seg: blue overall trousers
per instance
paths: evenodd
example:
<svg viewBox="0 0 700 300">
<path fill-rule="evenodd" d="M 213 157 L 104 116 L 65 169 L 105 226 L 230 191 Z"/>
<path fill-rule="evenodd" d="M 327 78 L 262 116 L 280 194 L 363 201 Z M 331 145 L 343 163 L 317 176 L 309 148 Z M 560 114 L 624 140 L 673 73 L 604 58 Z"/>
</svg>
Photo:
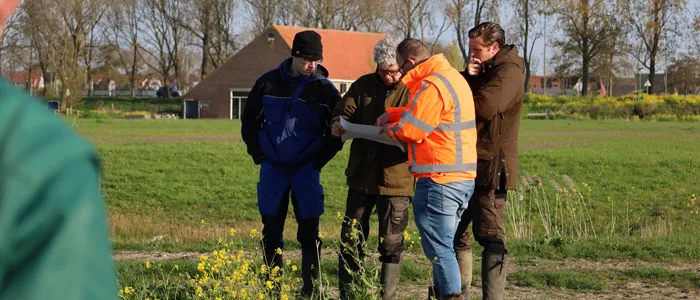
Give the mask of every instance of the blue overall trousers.
<svg viewBox="0 0 700 300">
<path fill-rule="evenodd" d="M 299 97 L 307 83 L 317 80 L 328 80 L 324 78 L 309 78 L 299 79 L 289 78 L 298 84 L 292 97 L 263 96 L 263 128 L 259 133 L 260 144 L 266 158 L 261 164 L 259 182 L 257 186 L 258 194 L 258 206 L 264 224 L 262 245 L 268 264 L 281 266 L 281 256 L 274 253 L 277 248 L 284 249 L 283 231 L 289 203 L 290 195 L 298 223 L 297 238 L 302 248 L 302 270 L 304 282 L 303 290 L 312 288 L 311 278 L 312 264 L 318 272 L 318 264 L 321 241 L 318 236 L 319 218 L 324 213 L 324 195 L 320 180 L 320 171 L 316 166 L 314 156 L 322 147 L 324 130 L 331 111 L 327 105 L 309 102 Z"/>
</svg>

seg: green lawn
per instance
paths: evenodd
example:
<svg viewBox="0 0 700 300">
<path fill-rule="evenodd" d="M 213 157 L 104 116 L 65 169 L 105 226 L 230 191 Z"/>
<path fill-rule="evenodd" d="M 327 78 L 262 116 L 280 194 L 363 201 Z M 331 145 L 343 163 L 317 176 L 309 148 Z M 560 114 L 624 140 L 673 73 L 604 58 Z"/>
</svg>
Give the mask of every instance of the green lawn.
<svg viewBox="0 0 700 300">
<path fill-rule="evenodd" d="M 545 233 L 544 225 L 565 227 L 565 220 L 542 222 L 531 193 L 525 193 L 522 200 L 511 200 L 509 206 L 520 209 L 523 223 L 532 233 L 525 238 L 516 238 L 512 217 L 506 223 L 510 246 L 516 255 L 541 255 L 551 257 L 673 257 L 700 258 L 700 241 L 696 238 L 700 225 L 700 203 L 692 202 L 693 194 L 700 195 L 700 154 L 700 124 L 678 122 L 569 121 L 523 121 L 521 128 L 520 174 L 540 177 L 543 182 L 542 191 L 548 193 L 548 206 L 554 209 L 556 196 L 550 182 L 557 181 L 561 186 L 564 174 L 575 183 L 580 198 L 562 202 L 571 206 L 585 204 L 590 231 L 583 235 Z M 262 228 L 257 211 L 255 186 L 259 171 L 246 152 L 245 146 L 239 139 L 241 122 L 226 120 L 105 120 L 77 120 L 77 130 L 95 142 L 103 159 L 103 184 L 115 245 L 118 249 L 187 250 L 212 250 L 217 238 L 226 235 L 231 226 L 241 232 Z M 344 171 L 349 153 L 347 145 L 323 170 L 322 179 L 326 195 L 326 212 L 320 221 L 327 241 L 337 241 L 340 224 L 337 214 L 344 212 L 346 191 Z M 290 214 L 287 224 L 286 237 L 291 248 L 296 247 L 295 238 L 296 224 Z"/>
</svg>

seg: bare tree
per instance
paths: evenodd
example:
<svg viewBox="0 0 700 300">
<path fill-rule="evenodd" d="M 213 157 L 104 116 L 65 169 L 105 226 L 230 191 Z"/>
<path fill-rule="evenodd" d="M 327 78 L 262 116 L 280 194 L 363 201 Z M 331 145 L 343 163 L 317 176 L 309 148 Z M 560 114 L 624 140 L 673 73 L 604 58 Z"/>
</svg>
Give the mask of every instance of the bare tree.
<svg viewBox="0 0 700 300">
<path fill-rule="evenodd" d="M 281 1 L 277 3 L 276 8 L 275 14 L 277 22 L 283 25 L 288 26 L 293 26 L 301 24 L 305 16 L 306 16 L 305 1 Z M 259 1 L 261 0 L 254 0 Z"/>
<path fill-rule="evenodd" d="M 390 3 L 381 1 L 365 0 L 361 0 L 357 2 L 359 6 L 357 13 L 358 15 L 353 29 L 358 31 L 373 32 L 381 32 L 387 30 L 387 25 L 394 22 L 393 20 L 389 20 L 388 13 Z"/>
<path fill-rule="evenodd" d="M 190 36 L 186 35 L 187 32 L 180 25 L 179 20 L 182 20 L 187 13 L 186 8 L 181 0 L 160 0 L 164 4 L 160 6 L 161 11 L 166 18 L 166 23 L 171 33 L 171 39 L 165 39 L 171 54 L 169 56 L 172 62 L 174 79 L 179 83 L 187 81 L 188 74 L 183 73 L 183 65 L 185 42 Z M 173 86 L 172 82 L 166 82 L 164 86 L 169 87 Z M 166 93 L 169 97 L 170 93 Z"/>
<path fill-rule="evenodd" d="M 474 4 L 474 27 L 485 21 L 482 19 L 490 20 L 498 23 L 499 17 L 498 4 L 498 0 L 477 0 Z"/>
<path fill-rule="evenodd" d="M 86 81 L 88 96 L 93 96 L 93 89 L 92 70 L 95 53 L 101 43 L 103 35 L 96 29 L 101 23 L 104 13 L 107 9 L 106 2 L 99 2 L 96 13 L 90 17 L 92 18 L 86 28 L 86 41 L 85 50 L 83 53 L 83 61 L 86 71 Z"/>
<path fill-rule="evenodd" d="M 144 36 L 144 44 L 138 52 L 145 64 L 160 75 L 164 85 L 168 91 L 173 80 L 184 80 L 181 78 L 182 64 L 183 64 L 181 51 L 183 47 L 184 37 L 183 30 L 179 24 L 175 21 L 182 17 L 182 13 L 181 3 L 176 0 L 144 0 L 146 9 L 145 17 L 146 25 L 141 29 Z M 170 93 L 165 93 L 169 97 Z"/>
<path fill-rule="evenodd" d="M 591 72 L 595 78 L 597 78 L 608 86 L 608 95 L 612 95 L 614 90 L 615 80 L 621 74 L 626 74 L 633 70 L 633 65 L 631 61 L 637 58 L 631 58 L 629 54 L 631 53 L 632 49 L 631 45 L 627 41 L 627 33 L 625 32 L 620 19 L 615 18 L 611 21 L 616 23 L 611 28 L 609 39 L 610 43 L 616 47 L 603 47 L 598 59 L 591 61 Z"/>
<path fill-rule="evenodd" d="M 694 9 L 691 26 L 689 26 L 689 30 L 688 34 L 691 46 L 696 54 L 700 54 L 700 5 Z"/>
<path fill-rule="evenodd" d="M 109 36 L 110 40 L 117 50 L 120 65 L 124 70 L 129 80 L 129 84 L 132 98 L 136 96 L 136 76 L 140 68 L 139 39 L 140 39 L 142 11 L 145 7 L 142 0 L 118 0 L 111 3 L 108 19 L 110 32 Z"/>
<path fill-rule="evenodd" d="M 83 1 L 77 0 L 48 0 L 41 11 L 41 20 L 47 25 L 41 27 L 43 34 L 48 37 L 52 65 L 60 80 L 61 88 L 59 95 L 62 101 L 63 108 L 70 106 L 83 94 L 86 80 L 86 68 L 81 60 L 88 50 L 89 34 L 98 23 L 104 11 L 104 0 L 98 0 Z"/>
<path fill-rule="evenodd" d="M 3 52 L 9 48 L 19 47 L 19 40 L 18 36 L 22 33 L 20 29 L 22 25 L 18 23 L 20 23 L 20 19 L 26 12 L 20 8 L 17 12 L 9 16 L 8 20 L 6 21 L 4 30 L 0 34 L 0 73 L 2 70 Z"/>
<path fill-rule="evenodd" d="M 525 65 L 525 91 L 529 89 L 529 82 L 532 71 L 531 62 L 533 58 L 533 50 L 536 42 L 542 35 L 542 31 L 537 28 L 538 23 L 539 11 L 541 11 L 541 2 L 537 0 L 512 0 L 512 4 L 515 9 L 515 14 L 513 21 L 514 27 L 509 35 L 513 38 L 514 43 L 521 49 Z M 542 29 L 548 30 L 546 27 Z"/>
<path fill-rule="evenodd" d="M 209 70 L 209 65 L 212 60 L 209 49 L 211 46 L 212 37 L 215 25 L 215 10 L 219 0 L 188 0 L 181 3 L 190 13 L 188 14 L 180 14 L 181 18 L 177 18 L 173 15 L 168 16 L 169 20 L 178 25 L 196 37 L 202 56 L 200 68 L 200 76 L 202 80 L 207 78 Z"/>
<path fill-rule="evenodd" d="M 337 9 L 332 0 L 305 0 L 307 9 L 307 14 L 311 22 L 309 27 L 328 29 L 332 26 L 335 15 Z"/>
<path fill-rule="evenodd" d="M 456 32 L 457 40 L 456 45 L 458 48 L 464 62 L 468 62 L 468 33 L 470 26 L 468 25 L 470 17 L 468 11 L 468 0 L 449 0 L 444 6 L 446 16 L 448 16 Z"/>
<path fill-rule="evenodd" d="M 392 19 L 391 25 L 394 29 L 406 38 L 414 37 L 425 30 L 420 27 L 429 25 L 424 21 L 429 18 L 429 12 L 428 1 L 416 0 L 392 0 L 390 3 L 390 11 L 388 17 Z"/>
<path fill-rule="evenodd" d="M 559 58 L 566 62 L 559 67 L 561 73 L 562 66 L 571 65 L 575 62 L 580 65 L 582 81 L 582 95 L 587 95 L 591 62 L 599 56 L 609 45 L 613 45 L 613 35 L 615 23 L 610 4 L 608 0 L 565 0 L 548 2 L 548 9 L 558 15 L 559 23 L 563 35 L 552 43 L 561 52 Z M 567 62 L 566 57 L 573 59 Z"/>
<path fill-rule="evenodd" d="M 636 57 L 642 65 L 649 70 L 649 81 L 651 85 L 648 91 L 653 92 L 655 83 L 654 79 L 657 67 L 657 63 L 660 53 L 671 50 L 671 45 L 676 41 L 675 37 L 679 34 L 679 30 L 680 22 L 684 15 L 684 10 L 687 4 L 687 0 L 618 0 L 620 6 L 624 8 L 621 11 L 627 24 L 630 24 L 633 40 L 641 42 L 641 53 L 644 54 Z"/>
<path fill-rule="evenodd" d="M 265 29 L 270 27 L 275 21 L 279 8 L 284 5 L 285 8 L 295 6 L 293 4 L 301 1 L 283 1 L 285 4 L 280 3 L 280 1 L 272 0 L 245 0 L 246 4 L 246 8 L 250 20 L 253 24 L 256 34 L 262 33 Z M 292 25 L 295 13 L 293 12 L 289 12 L 282 17 L 283 19 L 291 21 L 291 22 L 285 25 Z M 288 10 L 281 10 L 280 13 L 284 14 Z"/>
<path fill-rule="evenodd" d="M 214 11 L 214 16 L 212 42 L 212 46 L 210 50 L 212 53 L 210 56 L 212 60 L 212 67 L 217 68 L 228 60 L 238 49 L 239 45 L 236 41 L 238 37 L 234 32 L 235 22 L 234 18 L 239 4 L 233 0 L 219 0 L 215 2 Z"/>
<path fill-rule="evenodd" d="M 427 18 L 422 19 L 420 24 L 421 32 L 421 39 L 424 40 L 429 36 L 434 37 L 431 43 L 431 53 L 435 53 L 435 46 L 438 42 L 440 37 L 450 28 L 450 22 L 448 16 L 445 14 L 440 12 L 435 8 L 428 13 Z M 426 28 L 429 31 L 426 35 Z M 423 22 L 428 23 L 424 26 Z"/>
<path fill-rule="evenodd" d="M 50 50 L 49 43 L 51 39 L 52 32 L 46 28 L 52 22 L 47 22 L 47 18 L 52 18 L 44 14 L 47 2 L 43 0 L 36 0 L 34 1 L 24 1 L 18 10 L 18 13 L 14 15 L 19 17 L 19 25 L 22 37 L 27 40 L 34 54 L 43 78 L 45 79 L 45 87 L 42 91 L 42 95 L 46 96 L 48 88 L 46 88 L 48 81 L 47 75 L 49 71 L 50 57 Z"/>
</svg>

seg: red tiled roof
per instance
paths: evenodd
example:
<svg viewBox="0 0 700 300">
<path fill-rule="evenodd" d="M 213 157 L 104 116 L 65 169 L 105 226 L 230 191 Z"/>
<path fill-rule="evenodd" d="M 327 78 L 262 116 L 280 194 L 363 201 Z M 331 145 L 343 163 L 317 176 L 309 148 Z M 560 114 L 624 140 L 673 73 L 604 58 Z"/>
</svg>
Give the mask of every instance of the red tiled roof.
<svg viewBox="0 0 700 300">
<path fill-rule="evenodd" d="M 374 47 L 377 42 L 386 36 L 385 34 L 322 29 L 272 25 L 291 50 L 294 37 L 296 33 L 306 30 L 314 30 L 321 36 L 324 57 L 322 65 L 328 69 L 330 79 L 340 79 L 353 81 L 363 75 L 373 72 L 376 65 L 373 57 Z"/>
</svg>

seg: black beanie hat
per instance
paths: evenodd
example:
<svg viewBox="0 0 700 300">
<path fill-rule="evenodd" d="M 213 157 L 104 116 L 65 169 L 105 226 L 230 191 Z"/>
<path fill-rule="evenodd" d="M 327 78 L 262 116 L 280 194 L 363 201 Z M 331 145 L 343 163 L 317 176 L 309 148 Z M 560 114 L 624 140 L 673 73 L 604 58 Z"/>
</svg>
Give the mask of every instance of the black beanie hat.
<svg viewBox="0 0 700 300">
<path fill-rule="evenodd" d="M 321 37 L 317 32 L 310 30 L 306 30 L 308 31 L 303 31 L 296 34 L 293 43 L 291 54 L 292 56 L 305 58 L 313 60 L 321 60 L 323 57 L 323 47 L 321 41 Z"/>
</svg>

